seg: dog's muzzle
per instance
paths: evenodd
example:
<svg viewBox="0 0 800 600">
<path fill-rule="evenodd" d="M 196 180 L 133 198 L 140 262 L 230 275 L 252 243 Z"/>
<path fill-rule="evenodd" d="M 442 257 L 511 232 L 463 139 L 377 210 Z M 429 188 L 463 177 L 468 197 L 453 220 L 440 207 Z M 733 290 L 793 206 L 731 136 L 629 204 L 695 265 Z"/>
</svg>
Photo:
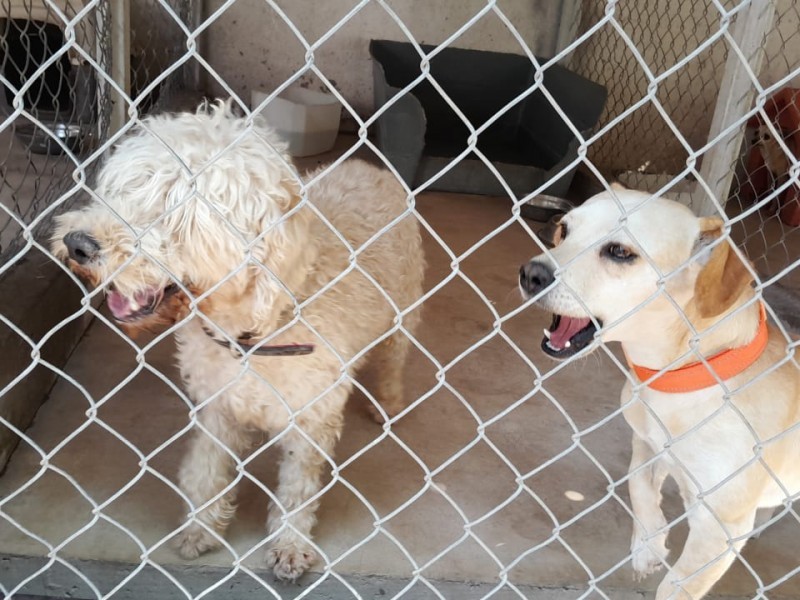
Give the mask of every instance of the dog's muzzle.
<svg viewBox="0 0 800 600">
<path fill-rule="evenodd" d="M 97 258 L 100 252 L 100 246 L 96 240 L 87 233 L 83 231 L 74 231 L 68 233 L 64 236 L 63 241 L 68 251 L 69 258 L 73 260 L 80 265 L 84 265 L 91 262 Z"/>
<path fill-rule="evenodd" d="M 544 336 L 541 342 L 541 349 L 550 356 L 557 359 L 566 359 L 576 354 L 585 348 L 593 341 L 597 328 L 595 322 L 589 317 L 579 317 L 563 315 L 555 313 L 550 328 L 544 330 Z M 551 287 L 555 280 L 554 270 L 543 262 L 531 261 L 520 268 L 519 283 L 524 296 L 528 298 L 535 297 Z"/>
</svg>

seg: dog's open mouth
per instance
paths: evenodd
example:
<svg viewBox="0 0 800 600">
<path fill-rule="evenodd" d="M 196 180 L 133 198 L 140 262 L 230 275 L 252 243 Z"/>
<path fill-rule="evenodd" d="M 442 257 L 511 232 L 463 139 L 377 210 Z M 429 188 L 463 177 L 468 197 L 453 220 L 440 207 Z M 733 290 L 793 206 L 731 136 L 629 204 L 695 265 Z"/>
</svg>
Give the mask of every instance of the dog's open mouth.
<svg viewBox="0 0 800 600">
<path fill-rule="evenodd" d="M 573 356 L 588 346 L 592 341 L 597 328 L 591 318 L 578 318 L 554 314 L 550 328 L 544 330 L 544 336 L 541 346 L 545 353 L 557 359 L 564 359 Z"/>
<path fill-rule="evenodd" d="M 165 299 L 179 291 L 179 287 L 175 283 L 163 288 L 150 288 L 139 291 L 132 297 L 127 297 L 115 290 L 109 291 L 107 295 L 107 304 L 115 320 L 124 323 L 132 323 L 152 315 Z"/>
</svg>

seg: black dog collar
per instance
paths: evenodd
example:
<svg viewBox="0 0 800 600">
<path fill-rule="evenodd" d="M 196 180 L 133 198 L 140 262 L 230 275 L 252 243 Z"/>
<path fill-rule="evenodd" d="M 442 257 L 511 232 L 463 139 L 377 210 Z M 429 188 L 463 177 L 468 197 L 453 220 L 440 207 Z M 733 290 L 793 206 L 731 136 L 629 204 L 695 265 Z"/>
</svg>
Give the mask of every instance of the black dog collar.
<svg viewBox="0 0 800 600">
<path fill-rule="evenodd" d="M 228 348 L 234 356 L 242 356 L 245 354 L 250 354 L 262 356 L 295 356 L 311 354 L 315 348 L 313 344 L 292 344 L 276 345 L 260 344 L 251 342 L 252 334 L 246 332 L 234 341 L 229 342 L 216 336 L 216 334 L 203 325 L 203 331 L 215 342 L 221 346 Z"/>
</svg>

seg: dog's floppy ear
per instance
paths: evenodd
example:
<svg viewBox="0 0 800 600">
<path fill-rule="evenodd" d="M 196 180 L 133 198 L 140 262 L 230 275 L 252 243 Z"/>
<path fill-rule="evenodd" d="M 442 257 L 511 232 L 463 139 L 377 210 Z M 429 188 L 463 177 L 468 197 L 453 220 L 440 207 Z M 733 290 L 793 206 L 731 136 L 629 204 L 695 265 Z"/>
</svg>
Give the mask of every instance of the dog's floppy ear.
<svg viewBox="0 0 800 600">
<path fill-rule="evenodd" d="M 749 286 L 753 279 L 750 269 L 745 265 L 731 245 L 730 240 L 724 240 L 715 246 L 704 260 L 705 263 L 696 280 L 694 290 L 694 298 L 701 318 L 711 318 L 717 316 L 729 309 L 745 289 Z M 693 251 L 694 254 L 721 237 L 723 233 L 723 221 L 715 217 L 700 218 L 700 232 Z"/>
</svg>

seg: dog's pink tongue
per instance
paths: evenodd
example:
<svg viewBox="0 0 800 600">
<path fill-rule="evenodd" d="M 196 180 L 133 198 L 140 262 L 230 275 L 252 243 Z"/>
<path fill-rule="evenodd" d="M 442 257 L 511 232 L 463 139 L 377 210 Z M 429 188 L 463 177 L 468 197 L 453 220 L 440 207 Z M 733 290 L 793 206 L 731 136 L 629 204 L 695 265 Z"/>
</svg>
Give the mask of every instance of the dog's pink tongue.
<svg viewBox="0 0 800 600">
<path fill-rule="evenodd" d="M 107 294 L 107 304 L 113 316 L 118 319 L 122 319 L 131 313 L 131 307 L 128 299 L 117 291 L 112 291 Z"/>
<path fill-rule="evenodd" d="M 568 341 L 577 333 L 590 324 L 590 318 L 574 318 L 565 316 L 561 316 L 558 325 L 555 330 L 551 331 L 550 340 L 550 345 L 554 348 L 559 349 L 563 349 Z"/>
</svg>

